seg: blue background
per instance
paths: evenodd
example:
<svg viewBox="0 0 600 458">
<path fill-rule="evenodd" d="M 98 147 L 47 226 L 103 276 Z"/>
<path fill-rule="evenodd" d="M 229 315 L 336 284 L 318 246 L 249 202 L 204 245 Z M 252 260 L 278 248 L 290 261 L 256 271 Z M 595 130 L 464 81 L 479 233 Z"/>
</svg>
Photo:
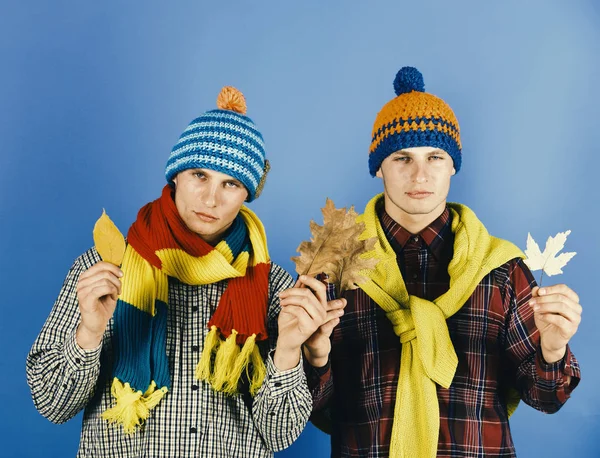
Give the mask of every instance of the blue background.
<svg viewBox="0 0 600 458">
<path fill-rule="evenodd" d="M 221 85 L 235 85 L 246 94 L 250 115 L 262 130 L 273 167 L 263 195 L 251 206 L 266 224 L 273 259 L 292 272 L 295 247 L 309 237 L 308 220 L 321 221 L 320 209 L 329 195 L 338 207 L 353 204 L 361 211 L 369 197 L 381 190 L 381 182 L 367 174 L 367 155 L 374 114 L 393 96 L 392 81 L 401 65 L 414 65 L 423 72 L 427 90 L 445 99 L 458 115 L 462 132 L 464 168 L 453 179 L 450 199 L 471 206 L 493 234 L 524 246 L 529 231 L 543 247 L 546 237 L 571 228 L 565 249 L 579 253 L 552 283 L 565 282 L 580 294 L 584 319 L 571 345 L 583 368 L 584 380 L 560 413 L 548 417 L 522 404 L 510 422 L 520 457 L 600 456 L 598 330 L 600 314 L 597 302 L 598 218 L 600 35 L 600 5 L 597 0 L 470 2 L 425 1 L 317 2 L 171 2 L 3 1 L 0 13 L 0 260 L 0 281 L 4 299 L 0 321 L 1 457 L 63 457 L 76 455 L 81 417 L 56 427 L 35 412 L 25 380 L 25 357 L 54 302 L 71 262 L 92 244 L 92 227 L 104 207 L 124 233 L 143 204 L 158 197 L 164 182 L 164 168 L 170 149 L 190 119 L 213 107 Z M 277 456 L 329 457 L 329 439 L 310 425 L 291 448 Z"/>
</svg>

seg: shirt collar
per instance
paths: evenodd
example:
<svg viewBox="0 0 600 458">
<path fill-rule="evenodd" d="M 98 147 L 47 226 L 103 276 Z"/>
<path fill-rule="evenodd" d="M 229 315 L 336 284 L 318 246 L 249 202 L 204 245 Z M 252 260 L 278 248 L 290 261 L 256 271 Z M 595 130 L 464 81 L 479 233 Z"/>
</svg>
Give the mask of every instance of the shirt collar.
<svg viewBox="0 0 600 458">
<path fill-rule="evenodd" d="M 443 213 L 435 220 L 418 234 L 412 234 L 398 223 L 386 212 L 383 203 L 378 212 L 382 227 L 388 240 L 396 252 L 401 251 L 410 240 L 416 236 L 420 237 L 437 260 L 441 259 L 445 245 L 452 239 L 451 224 L 451 216 L 448 208 L 446 207 Z"/>
</svg>

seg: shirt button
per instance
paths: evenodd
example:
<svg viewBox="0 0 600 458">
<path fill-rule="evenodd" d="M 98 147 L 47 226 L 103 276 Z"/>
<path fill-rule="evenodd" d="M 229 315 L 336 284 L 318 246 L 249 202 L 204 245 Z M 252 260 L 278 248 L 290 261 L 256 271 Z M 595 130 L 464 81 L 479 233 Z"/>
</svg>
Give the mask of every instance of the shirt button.
<svg viewBox="0 0 600 458">
<path fill-rule="evenodd" d="M 75 362 L 78 364 L 82 363 L 81 362 L 80 358 L 75 358 Z"/>
<path fill-rule="evenodd" d="M 275 412 L 270 412 L 269 415 L 271 416 L 275 416 Z"/>
<path fill-rule="evenodd" d="M 196 312 L 200 309 L 199 308 L 198 306 L 192 306 L 192 312 Z"/>
<path fill-rule="evenodd" d="M 195 434 L 197 432 L 197 428 L 195 427 L 190 427 L 190 430 L 189 428 L 190 433 Z"/>
<path fill-rule="evenodd" d="M 418 274 L 413 274 L 412 278 L 416 280 L 418 278 Z"/>
<path fill-rule="evenodd" d="M 275 382 L 274 385 L 276 387 L 281 387 L 282 385 L 282 383 L 280 382 Z"/>
<path fill-rule="evenodd" d="M 194 391 L 198 390 L 199 386 L 195 384 L 191 386 L 191 389 Z"/>
<path fill-rule="evenodd" d="M 193 352 L 198 352 L 199 350 L 199 346 L 197 345 L 193 345 L 191 348 Z"/>
<path fill-rule="evenodd" d="M 416 242 L 420 241 L 419 240 L 419 237 L 417 236 L 416 236 L 412 239 Z"/>
</svg>

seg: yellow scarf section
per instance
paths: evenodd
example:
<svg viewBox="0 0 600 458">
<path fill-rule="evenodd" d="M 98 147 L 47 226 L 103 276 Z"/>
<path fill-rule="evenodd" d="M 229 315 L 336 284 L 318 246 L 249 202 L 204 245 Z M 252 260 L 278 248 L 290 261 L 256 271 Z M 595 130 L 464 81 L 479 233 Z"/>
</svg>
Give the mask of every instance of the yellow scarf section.
<svg viewBox="0 0 600 458">
<path fill-rule="evenodd" d="M 473 212 L 464 205 L 448 203 L 452 218 L 451 229 L 455 236 L 453 257 L 448 267 L 450 279 L 449 290 L 433 302 L 409 295 L 397 263 L 396 255 L 384 233 L 375 207 L 384 194 L 378 194 L 368 203 L 363 214 L 357 218 L 357 222 L 364 222 L 366 228 L 360 238 L 378 237 L 374 250 L 364 254 L 364 258 L 377 258 L 379 262 L 375 270 L 367 270 L 360 272 L 370 280 L 358 286 L 384 310 L 402 344 L 401 358 L 391 442 L 390 457 L 415 458 L 432 458 L 436 456 L 439 432 L 439 405 L 437 397 L 436 383 L 445 388 L 451 385 L 458 363 L 458 359 L 447 328 L 446 319 L 456 313 L 470 297 L 482 279 L 494 269 L 517 257 L 525 257 L 520 249 L 511 243 L 491 236 Z M 511 396 L 509 410 L 512 414 L 518 403 L 518 397 Z"/>
<path fill-rule="evenodd" d="M 226 240 L 221 240 L 208 255 L 200 257 L 193 256 L 180 249 L 162 249 L 155 252 L 162 262 L 162 269 L 155 268 L 128 244 L 121 267 L 125 275 L 122 280 L 122 292 L 119 299 L 152 316 L 156 314 L 155 300 L 168 304 L 168 276 L 172 276 L 189 285 L 205 285 L 228 279 L 244 276 L 249 262 L 249 252 L 241 252 L 235 260 Z M 240 352 L 235 340 L 237 333 L 234 329 L 226 342 L 221 340 L 214 325 L 206 339 L 203 352 L 195 372 L 196 378 L 207 381 L 217 390 L 233 394 L 242 372 L 250 363 L 254 367 L 250 382 L 250 389 L 253 394 L 260 388 L 267 372 L 254 337 L 249 336 Z M 158 404 L 168 391 L 168 386 L 158 386 L 153 379 L 145 391 L 133 389 L 128 382 L 114 377 L 111 390 L 117 404 L 106 410 L 101 416 L 111 423 L 122 424 L 126 433 L 130 434 L 147 419 L 151 410 Z M 259 218 L 248 208 L 242 206 L 240 213 L 247 228 L 253 254 L 253 265 L 269 262 L 265 230 Z M 211 368 L 211 355 L 216 358 L 217 369 Z"/>
</svg>

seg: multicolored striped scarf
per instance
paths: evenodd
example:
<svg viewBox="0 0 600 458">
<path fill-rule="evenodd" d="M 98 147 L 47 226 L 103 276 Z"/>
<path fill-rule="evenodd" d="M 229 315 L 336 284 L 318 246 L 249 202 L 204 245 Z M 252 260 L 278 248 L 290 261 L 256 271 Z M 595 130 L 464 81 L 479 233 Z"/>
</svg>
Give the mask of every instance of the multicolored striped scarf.
<svg viewBox="0 0 600 458">
<path fill-rule="evenodd" d="M 161 197 L 143 207 L 128 233 L 128 244 L 121 268 L 123 272 L 122 287 L 114 315 L 114 355 L 112 393 L 116 400 L 116 405 L 105 411 L 102 417 L 113 423 L 122 424 L 126 433 L 133 433 L 148 417 L 149 413 L 169 391 L 171 385 L 166 348 L 168 293 L 168 276 L 190 285 L 204 285 L 230 279 L 215 311 L 208 324 L 210 330 L 205 340 L 202 354 L 195 373 L 197 378 L 208 382 L 216 390 L 231 394 L 237 393 L 240 377 L 245 370 L 250 383 L 250 393 L 255 394 L 262 384 L 266 370 L 256 342 L 267 339 L 268 284 L 270 265 L 264 228 L 257 216 L 244 206 L 223 239 L 213 247 L 187 228 L 175 206 L 172 186 L 166 185 Z"/>
<path fill-rule="evenodd" d="M 382 194 L 374 197 L 367 205 L 364 212 L 356 221 L 366 223 L 362 238 L 376 237 L 378 241 L 373 250 L 364 254 L 365 258 L 372 257 L 380 259 L 375 270 L 360 271 L 370 280 L 358 286 L 384 310 L 402 344 L 400 368 L 389 456 L 408 458 L 434 458 L 437 453 L 439 429 L 439 407 L 436 384 L 446 388 L 450 388 L 458 363 L 458 359 L 449 334 L 446 319 L 455 314 L 471 296 L 482 279 L 494 269 L 515 258 L 524 257 L 522 251 L 510 242 L 490 236 L 485 227 L 471 210 L 464 205 L 448 203 L 452 218 L 451 229 L 455 236 L 453 257 L 448 266 L 450 281 L 449 290 L 433 301 L 409 295 L 397 263 L 397 257 L 382 228 L 376 209 L 377 203 L 384 198 Z M 512 389 L 507 395 L 509 413 L 513 412 L 519 401 L 518 393 Z"/>
</svg>

